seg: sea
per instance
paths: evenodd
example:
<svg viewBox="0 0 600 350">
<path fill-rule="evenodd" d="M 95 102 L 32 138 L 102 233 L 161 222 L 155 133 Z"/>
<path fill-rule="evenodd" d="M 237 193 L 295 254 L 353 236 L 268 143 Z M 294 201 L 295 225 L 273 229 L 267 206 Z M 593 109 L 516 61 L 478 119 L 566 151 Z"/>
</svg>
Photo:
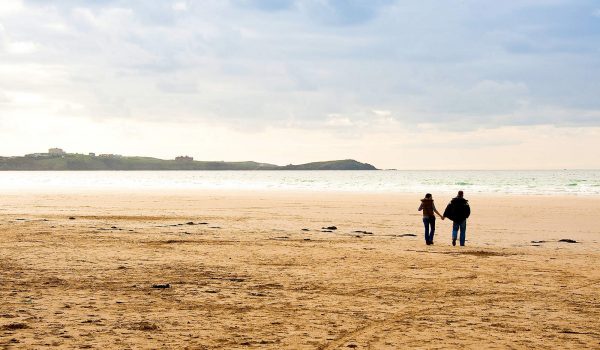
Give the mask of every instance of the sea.
<svg viewBox="0 0 600 350">
<path fill-rule="evenodd" d="M 600 196 L 600 170 L 538 170 L 516 171 L 512 170 L 500 171 L 468 170 L 461 171 L 383 170 L 381 171 L 55 171 L 0 171 L 0 191 L 5 193 L 26 192 L 30 191 L 41 192 L 83 191 L 90 190 L 106 191 L 117 190 L 231 190 L 300 191 L 376 193 L 455 193 L 458 189 L 470 194 L 564 195 L 587 196 Z"/>
</svg>

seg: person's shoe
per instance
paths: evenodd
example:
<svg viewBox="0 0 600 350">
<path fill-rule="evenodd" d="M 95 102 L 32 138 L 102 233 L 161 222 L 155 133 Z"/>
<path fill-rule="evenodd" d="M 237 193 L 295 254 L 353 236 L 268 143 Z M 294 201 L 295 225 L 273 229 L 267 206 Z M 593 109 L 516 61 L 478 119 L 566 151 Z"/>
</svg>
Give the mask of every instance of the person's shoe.
<svg viewBox="0 0 600 350">
<path fill-rule="evenodd" d="M 432 243 L 430 241 L 426 241 L 426 245 L 430 245 Z"/>
<path fill-rule="evenodd" d="M 455 246 L 456 246 L 456 239 L 453 239 L 452 241 L 452 245 Z"/>
</svg>

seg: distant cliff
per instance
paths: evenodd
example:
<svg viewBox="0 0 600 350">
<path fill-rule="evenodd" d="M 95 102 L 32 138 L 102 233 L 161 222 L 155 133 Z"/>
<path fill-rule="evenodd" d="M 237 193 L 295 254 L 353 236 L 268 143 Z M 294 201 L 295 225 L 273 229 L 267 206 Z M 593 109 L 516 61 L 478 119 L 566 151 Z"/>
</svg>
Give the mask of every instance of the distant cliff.
<svg viewBox="0 0 600 350">
<path fill-rule="evenodd" d="M 128 157 L 112 156 L 106 157 L 78 154 L 67 154 L 63 155 L 26 156 L 20 157 L 0 157 L 0 170 L 38 171 L 63 170 L 378 170 L 370 164 L 358 162 L 354 160 L 341 160 L 318 162 L 296 165 L 281 166 L 250 161 L 244 162 L 196 161 L 188 160 L 166 160 L 148 157 Z"/>
</svg>

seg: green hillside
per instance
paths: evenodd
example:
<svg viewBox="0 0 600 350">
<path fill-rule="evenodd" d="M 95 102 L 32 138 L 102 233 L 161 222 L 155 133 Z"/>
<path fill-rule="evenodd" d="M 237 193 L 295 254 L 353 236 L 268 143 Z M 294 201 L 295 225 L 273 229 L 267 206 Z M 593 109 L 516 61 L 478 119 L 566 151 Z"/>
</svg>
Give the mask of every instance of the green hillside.
<svg viewBox="0 0 600 350">
<path fill-rule="evenodd" d="M 0 170 L 47 171 L 53 170 L 57 171 L 66 170 L 377 170 L 372 165 L 351 160 L 341 160 L 311 163 L 296 165 L 279 166 L 271 164 L 252 162 L 254 161 L 239 162 L 165 160 L 149 157 L 104 157 L 79 154 L 67 154 L 56 156 L 46 155 L 42 156 L 0 157 Z"/>
<path fill-rule="evenodd" d="M 337 160 L 331 161 L 315 162 L 298 165 L 288 165 L 282 168 L 285 170 L 378 170 L 370 164 L 366 163 L 362 163 L 355 160 L 349 159 L 345 160 Z"/>
</svg>

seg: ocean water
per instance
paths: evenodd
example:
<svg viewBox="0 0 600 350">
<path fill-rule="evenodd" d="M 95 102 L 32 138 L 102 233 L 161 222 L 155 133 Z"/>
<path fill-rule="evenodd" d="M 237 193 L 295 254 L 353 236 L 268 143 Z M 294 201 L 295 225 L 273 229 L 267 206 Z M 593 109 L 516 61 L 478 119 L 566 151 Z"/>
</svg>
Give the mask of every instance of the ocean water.
<svg viewBox="0 0 600 350">
<path fill-rule="evenodd" d="M 0 172 L 0 191 L 5 192 L 37 191 L 41 192 L 99 190 L 184 190 L 209 189 L 242 190 L 273 190 L 328 191 L 384 193 L 453 193 L 461 189 L 468 193 L 495 194 L 581 195 L 592 196 L 600 196 L 600 170 L 558 170 L 554 171 L 102 171 L 18 172 L 12 171 Z"/>
</svg>

